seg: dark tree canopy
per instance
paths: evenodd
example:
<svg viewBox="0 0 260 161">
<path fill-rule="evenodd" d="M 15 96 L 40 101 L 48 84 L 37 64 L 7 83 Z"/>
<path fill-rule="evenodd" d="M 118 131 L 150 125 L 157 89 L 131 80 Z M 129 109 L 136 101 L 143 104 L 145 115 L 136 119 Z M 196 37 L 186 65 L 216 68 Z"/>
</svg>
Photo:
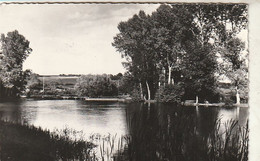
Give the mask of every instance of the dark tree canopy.
<svg viewBox="0 0 260 161">
<path fill-rule="evenodd" d="M 201 95 L 206 98 L 209 94 L 214 94 L 215 86 L 217 80 L 215 75 L 218 69 L 217 54 L 218 49 L 222 48 L 227 51 L 225 57 L 232 63 L 235 68 L 239 68 L 240 60 L 238 57 L 239 53 L 245 48 L 239 39 L 233 38 L 243 29 L 247 28 L 247 5 L 243 4 L 172 4 L 170 5 L 162 5 L 154 12 L 150 16 L 141 11 L 125 22 L 120 22 L 118 26 L 119 32 L 114 38 L 114 42 L 112 44 L 121 54 L 127 60 L 124 64 L 129 73 L 132 74 L 133 82 L 140 83 L 140 87 L 149 92 L 150 88 L 153 96 L 158 88 L 158 83 L 168 82 L 168 84 L 172 84 L 184 81 L 186 92 L 186 97 L 190 93 L 197 95 Z M 144 88 L 146 83 L 147 88 Z"/>
<path fill-rule="evenodd" d="M 2 34 L 1 37 L 1 43 L 0 64 L 0 72 L 1 84 L 6 88 L 4 94 L 2 92 L 2 95 L 9 95 L 7 96 L 15 95 L 23 91 L 25 86 L 25 82 L 24 82 L 28 72 L 26 72 L 22 71 L 23 64 L 24 60 L 28 57 L 32 50 L 29 46 L 29 41 L 22 35 L 16 30 L 15 31 L 7 33 L 7 35 Z"/>
</svg>

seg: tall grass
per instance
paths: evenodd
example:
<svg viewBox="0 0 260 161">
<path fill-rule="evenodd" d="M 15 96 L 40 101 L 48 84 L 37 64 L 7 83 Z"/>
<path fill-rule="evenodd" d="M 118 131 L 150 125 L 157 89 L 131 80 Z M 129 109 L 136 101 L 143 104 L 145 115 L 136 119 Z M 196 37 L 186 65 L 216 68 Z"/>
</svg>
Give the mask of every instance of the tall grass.
<svg viewBox="0 0 260 161">
<path fill-rule="evenodd" d="M 146 108 L 145 106 L 138 109 L 139 110 L 128 111 L 128 115 L 129 135 L 119 138 L 117 144 L 124 142 L 123 146 L 118 145 L 118 150 L 109 157 L 111 161 L 147 161 L 145 160 L 154 161 L 248 161 L 248 149 L 249 135 L 248 122 L 244 125 L 238 124 L 238 120 L 231 120 L 224 122 L 214 114 L 212 116 L 202 115 L 199 117 L 208 117 L 206 121 L 195 116 L 197 114 L 192 112 L 188 113 L 182 108 L 170 111 L 168 110 L 156 108 Z M 112 154 L 104 149 L 99 149 L 102 150 L 102 154 Z"/>
<path fill-rule="evenodd" d="M 97 160 L 93 152 L 94 144 L 89 142 L 84 141 L 83 138 L 71 139 L 71 134 L 76 132 L 68 128 L 61 131 L 52 133 L 46 130 L 32 126 L 21 124 L 8 122 L 4 121 L 0 121 L 0 160 L 7 161 L 5 160 L 22 161 L 40 161 L 65 160 L 63 161 L 72 160 L 86 160 L 91 161 Z"/>
<path fill-rule="evenodd" d="M 176 121 L 174 127 L 169 127 L 170 129 L 166 131 L 162 129 L 160 129 L 152 136 L 142 131 L 136 134 L 131 134 L 119 137 L 109 135 L 103 138 L 99 138 L 98 158 L 99 160 L 106 161 L 143 161 L 147 160 L 152 161 L 192 161 L 196 160 L 203 161 L 248 161 L 248 147 L 249 137 L 248 122 L 245 127 L 238 125 L 238 120 L 230 120 L 224 123 L 221 123 L 220 119 L 215 119 L 214 126 L 207 135 L 201 135 L 198 131 L 198 126 L 190 127 L 189 123 L 183 121 L 188 117 L 181 119 L 182 123 Z M 220 128 L 224 125 L 224 130 Z"/>
<path fill-rule="evenodd" d="M 173 133 L 174 132 L 166 133 L 162 133 L 155 136 L 157 138 L 149 138 L 149 140 L 144 140 L 144 136 L 140 135 L 139 136 L 131 135 L 124 136 L 118 139 L 117 143 L 118 145 L 117 151 L 111 152 L 112 146 L 109 149 L 105 144 L 111 145 L 111 141 L 113 146 L 116 141 L 114 139 L 110 140 L 102 140 L 102 143 L 100 147 L 100 153 L 101 155 L 100 160 L 105 161 L 141 161 L 145 160 L 158 161 L 192 161 L 196 160 L 203 161 L 248 161 L 248 134 L 249 136 L 248 124 L 244 127 L 237 125 L 238 121 L 234 120 L 231 120 L 225 123 L 225 128 L 224 132 L 221 132 L 220 127 L 221 121 L 217 120 L 214 128 L 208 136 L 201 136 L 196 132 L 196 128 L 194 131 L 186 131 L 187 133 L 180 134 L 179 132 Z M 150 141 L 149 143 L 145 141 Z"/>
</svg>

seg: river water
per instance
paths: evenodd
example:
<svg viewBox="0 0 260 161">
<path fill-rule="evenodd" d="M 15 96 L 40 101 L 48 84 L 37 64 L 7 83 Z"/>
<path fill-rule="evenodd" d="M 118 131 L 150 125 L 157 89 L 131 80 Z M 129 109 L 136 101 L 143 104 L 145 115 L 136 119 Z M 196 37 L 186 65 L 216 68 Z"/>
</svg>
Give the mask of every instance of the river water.
<svg viewBox="0 0 260 161">
<path fill-rule="evenodd" d="M 192 129 L 196 128 L 196 134 L 207 137 L 214 126 L 215 120 L 220 119 L 221 125 L 219 131 L 225 131 L 225 124 L 230 120 L 238 120 L 238 124 L 242 126 L 246 124 L 248 117 L 248 108 L 229 107 L 225 108 L 215 107 L 178 107 L 172 104 L 154 104 L 132 103 L 126 104 L 115 102 L 117 103 L 103 103 L 105 102 L 92 103 L 80 100 L 18 100 L 16 101 L 8 101 L 0 103 L 0 119 L 9 121 L 26 123 L 52 131 L 56 129 L 72 128 L 78 131 L 82 131 L 87 138 L 96 134 L 103 136 L 111 135 L 124 136 L 129 134 L 137 137 L 138 142 L 142 142 L 148 139 L 149 147 L 158 146 L 153 143 L 153 145 L 150 144 L 151 140 L 158 141 L 160 145 L 164 141 L 160 139 L 165 137 L 164 133 L 170 133 L 176 129 L 182 133 L 187 133 L 186 129 Z"/>
</svg>

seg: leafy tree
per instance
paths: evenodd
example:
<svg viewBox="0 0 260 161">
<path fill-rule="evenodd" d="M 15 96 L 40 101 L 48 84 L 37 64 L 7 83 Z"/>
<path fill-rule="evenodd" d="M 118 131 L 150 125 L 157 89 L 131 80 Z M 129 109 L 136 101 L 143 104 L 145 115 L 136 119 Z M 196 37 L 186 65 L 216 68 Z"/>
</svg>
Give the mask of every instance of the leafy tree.
<svg viewBox="0 0 260 161">
<path fill-rule="evenodd" d="M 111 78 L 106 75 L 82 75 L 80 78 L 79 77 L 75 86 L 75 89 L 78 94 L 78 95 L 83 96 L 93 97 L 106 96 L 114 96 L 118 94 L 118 91 L 116 85 L 111 80 Z"/>
<path fill-rule="evenodd" d="M 220 47 L 229 50 L 234 50 L 229 46 L 234 46 L 240 43 L 236 41 L 229 41 L 243 29 L 247 28 L 247 5 L 243 4 L 213 4 L 209 5 L 203 4 L 174 4 L 170 5 L 162 5 L 154 12 L 150 16 L 141 11 L 125 22 L 121 22 L 118 26 L 120 33 L 115 36 L 112 44 L 122 55 L 127 60 L 124 64 L 129 73 L 133 76 L 131 80 L 134 82 L 136 88 L 139 85 L 142 98 L 143 89 L 147 89 L 148 99 L 153 98 L 160 82 L 166 82 L 166 78 L 169 85 L 175 82 L 184 82 L 185 86 L 185 96 L 194 98 L 194 94 L 202 96 L 201 100 L 205 99 L 215 101 L 214 97 L 216 84 L 216 73 L 218 72 L 217 51 Z M 236 62 L 236 54 L 230 51 L 226 53 L 226 58 L 230 59 L 235 66 L 239 66 L 240 62 Z"/>
<path fill-rule="evenodd" d="M 212 45 L 208 44 L 209 45 L 200 46 L 202 47 L 198 48 L 199 45 L 197 45 L 192 42 L 190 42 L 188 53 L 190 53 L 185 56 L 184 61 L 183 80 L 185 83 L 185 97 L 191 99 L 197 97 L 195 96 L 200 96 L 200 100 L 202 101 L 206 100 L 211 101 L 217 101 L 211 96 L 215 94 L 214 93 L 216 85 L 215 72 L 217 69 L 217 60 L 214 52 L 212 52 Z"/>
<path fill-rule="evenodd" d="M 189 73 L 204 73 L 208 70 L 215 71 L 215 75 L 220 72 L 222 72 L 217 70 L 216 61 L 215 62 L 217 52 L 221 47 L 230 51 L 226 53 L 225 57 L 232 61 L 233 65 L 238 67 L 240 63 L 237 61 L 238 51 L 234 52 L 234 51 L 243 46 L 238 40 L 233 41 L 232 38 L 239 33 L 242 29 L 246 29 L 247 25 L 247 5 L 243 4 L 210 4 L 212 5 L 204 4 L 198 4 L 194 5 L 186 5 L 188 10 L 193 13 L 193 21 L 194 27 L 190 28 L 197 42 L 196 47 L 198 49 L 205 49 L 209 47 L 209 44 L 211 44 L 211 49 L 212 52 L 205 55 L 205 52 L 200 53 L 206 57 L 211 57 L 214 59 L 205 58 L 205 60 L 209 61 L 209 66 L 200 66 L 199 70 L 195 70 Z M 204 93 L 209 93 L 214 90 L 216 79 L 213 78 L 213 72 L 207 74 L 201 77 L 200 76 L 198 80 L 194 79 L 194 83 L 191 79 L 192 84 L 194 84 L 190 86 L 195 88 L 188 88 L 190 89 L 197 89 L 196 92 L 197 93 L 204 90 Z M 190 51 L 191 52 L 187 52 L 190 57 L 194 55 L 194 52 Z M 202 64 L 204 61 L 198 62 L 193 61 L 194 64 Z M 238 45 L 242 45 L 237 48 L 235 49 L 230 46 L 236 46 Z M 186 48 L 189 49 L 189 42 Z M 201 89 L 201 85 L 206 86 Z M 233 72 L 229 71 L 230 75 L 231 73 Z M 208 89 L 212 89 L 209 92 Z M 200 55 L 198 52 L 197 55 Z M 210 66 L 210 62 L 212 63 Z"/>
<path fill-rule="evenodd" d="M 31 70 L 27 70 L 25 71 L 26 75 L 25 82 L 24 81 L 25 87 L 25 94 L 30 97 L 30 95 L 36 93 L 34 92 L 39 93 L 39 91 L 41 87 L 40 84 L 41 82 L 39 78 L 39 75 L 35 73 L 34 74 Z M 40 86 L 40 88 L 38 87 Z"/>
<path fill-rule="evenodd" d="M 112 44 L 122 55 L 122 57 L 126 58 L 127 62 L 124 63 L 124 65 L 133 76 L 134 76 L 136 84 L 140 84 L 140 88 L 142 91 L 143 86 L 146 85 L 146 89 L 148 98 L 149 99 L 153 98 L 156 91 L 158 79 L 158 70 L 157 65 L 156 58 L 154 53 L 153 42 L 151 38 L 151 30 L 153 26 L 150 16 L 144 13 L 146 12 L 140 11 L 138 15 L 134 15 L 132 18 L 125 22 L 120 22 L 118 26 L 120 33 L 115 36 Z"/>
<path fill-rule="evenodd" d="M 113 80 L 120 80 L 123 76 L 123 74 L 121 73 L 119 73 L 115 75 L 112 75 L 109 77 Z"/>
<path fill-rule="evenodd" d="M 2 95 L 7 96 L 15 96 L 23 91 L 25 87 L 25 85 L 24 81 L 26 77 L 27 72 L 23 72 L 22 69 L 23 63 L 24 61 L 31 52 L 32 50 L 29 46 L 29 42 L 23 35 L 19 34 L 17 30 L 15 30 L 15 31 L 7 33 L 7 37 L 3 33 L 1 36 L 1 44 L 0 65 L 0 74 L 1 82 L 5 88 L 5 93 Z"/>
<path fill-rule="evenodd" d="M 166 73 L 165 79 L 168 73 L 168 84 L 174 84 L 174 79 L 171 75 L 173 70 L 180 70 L 183 56 L 186 53 L 183 44 L 184 42 L 193 38 L 192 32 L 189 30 L 192 26 L 193 17 L 189 11 L 183 6 L 166 5 L 162 5 L 151 15 L 154 25 L 152 34 L 154 41 L 154 48 L 156 52 L 159 65 L 165 70 L 166 70 L 165 75 Z"/>
<path fill-rule="evenodd" d="M 26 88 L 30 90 L 33 89 L 37 88 L 40 84 L 41 82 L 39 78 L 39 74 L 34 73 L 30 71 L 29 73 L 28 71 L 28 76 L 27 81 Z"/>
<path fill-rule="evenodd" d="M 244 4 L 196 4 L 194 5 L 190 4 L 186 4 L 186 8 L 192 13 L 193 17 L 193 22 L 196 28 L 191 28 L 192 33 L 197 36 L 197 40 L 202 44 L 205 44 L 209 42 L 213 42 L 215 46 L 216 45 L 226 44 L 224 43 L 231 37 L 233 37 L 239 33 L 242 29 L 246 29 L 248 21 L 247 16 L 247 11 L 248 5 Z"/>
<path fill-rule="evenodd" d="M 231 81 L 232 88 L 235 89 L 236 93 L 236 103 L 240 105 L 240 93 L 242 92 L 247 93 L 248 83 L 248 74 L 247 57 L 248 52 L 243 54 L 243 53 L 245 49 L 245 43 L 240 40 L 239 38 L 235 37 L 227 41 L 225 48 L 220 49 L 219 52 L 221 56 L 222 60 L 223 61 L 219 64 L 220 76 L 224 76 L 223 75 Z"/>
</svg>

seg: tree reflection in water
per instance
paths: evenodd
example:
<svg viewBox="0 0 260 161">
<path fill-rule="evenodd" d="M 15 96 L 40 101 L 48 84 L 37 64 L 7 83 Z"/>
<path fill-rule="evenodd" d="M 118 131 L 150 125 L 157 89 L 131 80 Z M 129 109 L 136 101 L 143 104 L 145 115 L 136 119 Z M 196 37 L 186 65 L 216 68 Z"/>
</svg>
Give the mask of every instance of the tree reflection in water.
<svg viewBox="0 0 260 161">
<path fill-rule="evenodd" d="M 161 160 L 178 161 L 191 161 L 198 160 L 202 161 L 207 160 L 227 160 L 231 161 L 244 160 L 248 160 L 248 125 L 242 126 L 238 124 L 238 120 L 231 120 L 221 125 L 220 119 L 218 119 L 218 111 L 207 108 L 198 109 L 186 107 L 179 107 L 171 105 L 153 104 L 149 105 L 145 104 L 137 104 L 134 106 L 132 105 L 127 108 L 127 120 L 129 131 L 129 135 L 127 138 L 127 144 L 123 151 L 120 151 L 113 159 L 118 160 L 145 161 Z M 220 131 L 220 128 L 225 128 L 224 133 Z"/>
</svg>

